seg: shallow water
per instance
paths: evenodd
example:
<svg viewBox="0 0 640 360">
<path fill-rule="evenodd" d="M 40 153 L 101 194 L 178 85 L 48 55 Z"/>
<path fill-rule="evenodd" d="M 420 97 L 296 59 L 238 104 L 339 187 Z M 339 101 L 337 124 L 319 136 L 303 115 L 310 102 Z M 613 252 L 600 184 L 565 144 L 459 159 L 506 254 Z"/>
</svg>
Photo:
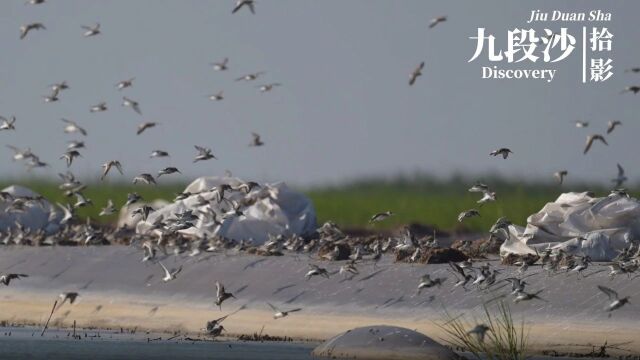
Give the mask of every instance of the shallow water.
<svg viewBox="0 0 640 360">
<path fill-rule="evenodd" d="M 79 331 L 81 338 L 76 340 L 69 336 L 67 330 L 50 330 L 41 338 L 39 329 L 19 328 L 0 328 L 0 359 L 74 359 L 91 360 L 114 359 L 219 359 L 223 360 L 240 359 L 290 360 L 299 359 L 311 359 L 310 353 L 315 345 L 311 344 L 291 343 L 252 343 L 232 341 L 208 342 L 198 342 L 171 340 L 167 342 L 165 334 L 162 340 L 148 342 L 146 335 L 117 334 L 101 332 L 99 339 L 96 332 L 86 331 L 88 337 L 84 337 L 85 331 Z M 11 330 L 11 336 L 7 335 Z"/>
</svg>

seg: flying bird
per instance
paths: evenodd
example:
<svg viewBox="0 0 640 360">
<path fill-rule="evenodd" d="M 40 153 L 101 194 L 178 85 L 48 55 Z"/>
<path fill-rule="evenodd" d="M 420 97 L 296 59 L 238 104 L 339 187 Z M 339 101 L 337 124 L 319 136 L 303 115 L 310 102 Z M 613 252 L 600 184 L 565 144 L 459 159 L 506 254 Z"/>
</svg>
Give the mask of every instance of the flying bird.
<svg viewBox="0 0 640 360">
<path fill-rule="evenodd" d="M 16 118 L 15 116 L 12 116 L 8 119 L 2 116 L 0 116 L 0 121 L 1 119 L 0 126 L 0 131 L 5 130 L 15 130 L 15 126 Z"/>
<path fill-rule="evenodd" d="M 28 34 L 30 32 L 33 30 L 46 30 L 46 27 L 41 23 L 29 23 L 31 24 L 27 24 L 20 27 L 20 39 L 24 39 Z"/>
<path fill-rule="evenodd" d="M 151 174 L 147 173 L 143 173 L 133 178 L 133 184 L 137 184 L 139 182 L 145 183 L 145 184 L 149 185 L 151 184 L 156 185 L 156 182 L 154 178 Z"/>
<path fill-rule="evenodd" d="M 604 293 L 609 297 L 610 303 L 606 306 L 605 310 L 609 312 L 616 310 L 620 308 L 629 302 L 630 297 L 629 296 L 622 298 L 620 298 L 617 292 L 611 289 L 604 286 L 598 285 L 598 289 Z"/>
<path fill-rule="evenodd" d="M 175 167 L 167 167 L 159 171 L 157 176 L 158 178 L 163 175 L 166 175 L 176 173 L 182 173 Z"/>
<path fill-rule="evenodd" d="M 85 136 L 87 135 L 87 131 L 83 128 L 79 126 L 76 122 L 63 118 L 60 120 L 67 124 L 64 129 L 65 134 L 66 133 L 79 133 Z"/>
<path fill-rule="evenodd" d="M 623 184 L 628 180 L 625 174 L 624 168 L 618 163 L 617 166 L 618 174 L 617 172 L 617 177 L 611 180 L 611 181 L 615 183 L 615 187 L 618 188 L 622 187 Z"/>
<path fill-rule="evenodd" d="M 80 27 L 86 30 L 83 35 L 85 37 L 89 37 L 97 35 L 101 33 L 100 30 L 100 24 L 98 23 L 92 27 L 90 26 L 82 26 Z"/>
<path fill-rule="evenodd" d="M 618 126 L 623 124 L 619 121 L 615 120 L 610 120 L 607 125 L 607 134 L 609 134 Z"/>
<path fill-rule="evenodd" d="M 252 133 L 252 138 L 253 136 L 252 142 L 248 145 L 254 147 L 259 147 L 264 145 L 264 142 L 262 142 L 261 137 L 260 135 L 256 133 Z"/>
<path fill-rule="evenodd" d="M 509 148 L 500 148 L 498 149 L 493 151 L 488 155 L 495 156 L 493 157 L 500 155 L 504 158 L 502 159 L 507 159 L 509 155 L 513 153 Z"/>
<path fill-rule="evenodd" d="M 255 10 L 254 7 L 255 1 L 253 0 L 237 0 L 234 9 L 232 10 L 232 14 L 238 12 L 241 8 L 245 6 L 249 8 L 252 14 L 255 14 Z"/>
<path fill-rule="evenodd" d="M 608 144 L 603 136 L 599 134 L 588 135 L 587 137 L 585 149 L 584 148 L 583 154 L 587 154 L 595 140 L 599 140 L 600 141 L 606 145 L 608 145 Z"/>
<path fill-rule="evenodd" d="M 9 286 L 10 282 L 14 279 L 18 279 L 27 277 L 29 276 L 25 274 L 7 273 L 9 274 L 4 274 L 0 275 L 0 283 L 4 284 L 5 286 Z"/>
<path fill-rule="evenodd" d="M 150 158 L 163 157 L 168 157 L 170 156 L 168 152 L 161 150 L 155 150 L 151 152 Z"/>
<path fill-rule="evenodd" d="M 420 63 L 419 66 L 414 69 L 410 76 L 409 84 L 410 86 L 414 85 L 414 84 L 419 76 L 422 76 L 422 71 L 425 65 L 425 63 L 424 61 Z"/>
<path fill-rule="evenodd" d="M 118 170 L 121 175 L 123 175 L 123 172 L 121 163 L 117 160 L 111 160 L 102 165 L 103 171 L 103 175 L 102 173 L 101 180 L 103 180 L 104 179 L 111 169 L 113 167 L 114 167 Z"/>
<path fill-rule="evenodd" d="M 554 173 L 554 177 L 558 180 L 559 184 L 562 185 L 564 181 L 564 178 L 568 175 L 568 171 L 566 170 L 561 170 Z"/>
<path fill-rule="evenodd" d="M 575 126 L 578 128 L 585 128 L 589 126 L 589 122 L 579 121 L 575 121 Z"/>
<path fill-rule="evenodd" d="M 116 84 L 117 89 L 120 90 L 131 87 L 133 84 L 133 80 L 134 82 L 135 78 L 129 78 L 131 79 L 123 80 L 121 81 Z"/>
<path fill-rule="evenodd" d="M 66 161 L 67 167 L 70 167 L 76 157 L 82 157 L 82 155 L 76 150 L 69 150 L 63 154 L 60 158 L 60 159 L 64 159 Z"/>
<path fill-rule="evenodd" d="M 236 297 L 231 293 L 225 291 L 225 289 L 224 285 L 216 281 L 216 296 L 215 305 L 219 306 L 220 310 L 223 302 L 228 299 L 232 298 L 236 299 Z"/>
<path fill-rule="evenodd" d="M 216 62 L 209 64 L 212 66 L 215 71 L 224 71 L 228 69 L 227 65 L 229 60 L 228 58 L 224 58 L 221 62 Z"/>
<path fill-rule="evenodd" d="M 260 76 L 266 73 L 262 72 L 257 72 L 255 73 L 251 73 L 235 79 L 235 81 L 251 81 L 255 80 Z"/>
<path fill-rule="evenodd" d="M 429 28 L 433 28 L 440 23 L 444 22 L 447 20 L 447 16 L 438 16 L 430 21 Z"/>
<path fill-rule="evenodd" d="M 99 216 L 108 216 L 114 214 L 116 211 L 116 209 L 111 199 L 108 199 L 105 207 L 101 209 L 101 211 L 99 214 Z"/>
<path fill-rule="evenodd" d="M 101 102 L 97 104 L 90 107 L 90 111 L 91 113 L 100 112 L 106 111 L 108 109 L 107 106 L 106 102 Z"/>
<path fill-rule="evenodd" d="M 212 150 L 209 148 L 207 148 L 195 145 L 195 149 L 198 151 L 198 155 L 194 158 L 193 162 L 195 163 L 195 162 L 207 160 L 212 159 L 218 159 L 212 154 Z"/>
<path fill-rule="evenodd" d="M 291 313 L 300 311 L 303 309 L 301 308 L 297 308 L 285 311 L 280 310 L 269 302 L 267 302 L 267 303 L 271 309 L 275 312 L 273 316 L 274 320 L 275 319 L 283 318 L 287 316 Z"/>
<path fill-rule="evenodd" d="M 272 90 L 273 90 L 274 87 L 281 86 L 281 84 L 279 83 L 272 83 L 270 84 L 265 84 L 258 86 L 260 92 L 268 92 Z"/>
<path fill-rule="evenodd" d="M 224 99 L 223 92 L 224 91 L 219 91 L 218 93 L 214 94 L 208 96 L 209 99 L 213 101 L 220 101 Z"/>
<path fill-rule="evenodd" d="M 387 212 L 377 213 L 375 214 L 370 218 L 369 223 L 371 224 L 375 222 L 379 222 L 385 220 L 395 214 L 391 211 L 385 211 Z"/>
<path fill-rule="evenodd" d="M 469 218 L 477 216 L 480 216 L 480 214 L 478 210 L 474 209 L 469 209 L 471 210 L 464 211 L 459 214 L 458 218 L 457 218 L 459 222 L 461 222 L 466 219 Z"/>
<path fill-rule="evenodd" d="M 145 122 L 138 125 L 136 134 L 139 135 L 145 131 L 147 129 L 155 127 L 155 126 L 159 124 L 155 122 Z"/>
<path fill-rule="evenodd" d="M 638 94 L 636 93 L 640 92 L 640 86 L 636 85 L 631 85 L 633 86 L 628 86 L 620 93 L 633 92 L 634 94 Z"/>
<path fill-rule="evenodd" d="M 129 98 L 125 97 L 123 97 L 123 101 L 122 106 L 131 107 L 134 111 L 140 115 L 142 115 L 139 105 L 139 103 Z"/>
</svg>

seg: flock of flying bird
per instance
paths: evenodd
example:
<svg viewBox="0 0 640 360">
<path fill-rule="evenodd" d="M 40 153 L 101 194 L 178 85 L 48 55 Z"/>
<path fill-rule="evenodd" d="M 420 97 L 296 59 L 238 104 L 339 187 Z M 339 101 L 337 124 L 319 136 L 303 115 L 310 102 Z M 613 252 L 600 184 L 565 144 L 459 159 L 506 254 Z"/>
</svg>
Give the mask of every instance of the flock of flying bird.
<svg viewBox="0 0 640 360">
<path fill-rule="evenodd" d="M 174 214 L 174 218 L 160 219 L 153 225 L 157 235 L 134 234 L 126 229 L 109 230 L 97 228 L 90 223 L 74 225 L 75 209 L 93 205 L 92 201 L 82 194 L 87 187 L 68 171 L 60 176 L 63 181 L 59 188 L 68 196 L 77 198 L 74 204 L 58 205 L 62 212 L 61 229 L 58 233 L 48 234 L 18 226 L 2 236 L 2 242 L 19 244 L 32 243 L 45 244 L 72 241 L 88 244 L 117 242 L 123 232 L 132 238 L 131 243 L 141 244 L 144 255 L 142 261 L 151 261 L 158 264 L 163 273 L 162 282 L 175 281 L 183 268 L 168 269 L 159 258 L 158 253 L 168 254 L 167 248 L 172 246 L 176 254 L 191 250 L 190 256 L 233 248 L 242 251 L 270 255 L 286 251 L 311 253 L 323 248 L 331 249 L 320 256 L 320 260 L 340 260 L 340 244 L 349 248 L 348 261 L 341 266 L 338 273 L 349 279 L 359 274 L 358 265 L 364 261 L 377 262 L 384 253 L 402 251 L 411 253 L 410 262 L 416 262 L 424 252 L 441 247 L 435 235 L 417 239 L 407 228 L 399 238 L 359 242 L 346 235 L 334 224 L 329 222 L 318 229 L 316 237 L 306 239 L 301 237 L 271 237 L 264 245 L 254 246 L 250 242 L 216 238 L 191 241 L 178 231 L 193 227 L 196 221 L 205 216 L 218 225 L 227 217 L 245 216 L 242 210 L 263 196 L 270 196 L 268 188 L 252 181 L 236 185 L 224 184 L 199 194 L 186 193 L 178 194 L 177 200 L 199 195 L 203 207 L 213 202 L 227 204 L 229 210 L 222 214 L 187 211 Z M 476 266 L 470 259 L 459 263 L 449 262 L 450 270 L 455 279 L 453 287 L 467 289 L 470 284 L 480 289 L 488 289 L 501 281 L 511 283 L 514 303 L 534 300 L 547 301 L 540 296 L 542 290 L 525 292 L 526 281 L 519 277 L 500 278 L 500 271 L 488 264 Z M 589 267 L 591 259 L 548 249 L 536 259 L 549 274 L 563 271 L 580 275 Z M 610 277 L 622 274 L 630 275 L 640 268 L 640 246 L 636 251 L 627 248 L 610 266 Z M 28 207 L 41 205 L 43 199 L 0 193 L 2 200 L 9 203 L 5 212 L 24 212 Z M 28 148 L 24 149 L 8 145 L 14 151 L 13 161 L 24 161 L 29 169 L 49 166 Z M 133 184 L 155 185 L 158 177 L 181 173 L 177 167 L 166 167 L 155 174 L 141 173 L 132 179 Z M 72 140 L 60 158 L 70 168 L 85 146 L 83 140 Z M 601 285 L 597 287 L 610 299 L 606 309 L 610 312 L 620 308 L 629 302 L 629 297 L 620 297 L 616 291 Z M 71 85 L 65 81 L 50 85 L 50 93 L 43 97 L 46 103 L 58 102 Z M 485 184 L 476 183 L 468 191 L 482 194 L 479 205 L 497 200 L 496 193 Z M 442 286 L 447 279 L 433 277 L 427 274 L 418 279 L 417 294 L 426 289 Z M 242 307 L 223 317 L 207 322 L 206 332 L 214 337 L 220 335 L 225 328 L 220 324 L 228 317 L 246 308 Z M 316 264 L 310 264 L 304 277 L 307 281 L 315 277 L 331 278 L 332 272 Z M 223 302 L 236 297 L 217 281 L 214 304 L 221 309 Z M 114 170 L 123 175 L 122 163 L 118 160 L 110 160 L 103 164 L 100 179 L 104 180 Z M 62 118 L 65 133 L 87 136 L 87 131 L 77 122 Z M 217 158 L 210 148 L 197 145 L 193 163 Z M 31 23 L 20 27 L 20 39 L 27 39 L 33 31 L 47 30 L 43 23 Z M 16 116 L 0 117 L 0 131 L 16 131 Z M 129 96 L 122 96 L 122 105 L 142 116 L 141 104 Z M 505 234 L 509 221 L 502 217 L 490 231 L 491 238 Z M 255 2 L 251 0 L 238 0 L 231 13 L 246 9 L 255 15 Z M 601 133 L 587 136 L 584 154 L 588 153 L 596 141 L 609 145 Z M 297 308 L 283 310 L 267 302 L 276 320 L 303 309 Z M 0 275 L 0 283 L 8 286 L 13 281 L 28 277 L 27 274 L 10 273 Z M 469 331 L 482 342 L 490 328 L 482 323 Z M 82 26 L 84 37 L 93 37 L 101 34 L 101 27 L 99 23 L 92 26 Z M 409 85 L 413 86 L 424 71 L 425 63 L 421 62 L 410 74 Z M 618 192 L 627 179 L 623 168 L 618 163 L 618 175 L 613 180 Z M 80 295 L 76 292 L 65 292 L 60 295 L 61 301 L 58 308 L 67 302 L 73 304 Z M 118 82 L 115 87 L 119 92 L 133 88 L 135 77 Z M 145 220 L 154 209 L 146 204 L 132 211 Z M 254 82 L 265 73 L 256 72 L 237 77 L 236 81 Z M 371 216 L 370 223 L 380 222 L 394 215 L 390 210 Z M 210 64 L 215 71 L 228 71 L 229 58 Z M 499 148 L 489 154 L 506 159 L 514 153 L 508 148 Z M 102 102 L 88 107 L 90 113 L 109 111 L 108 103 Z M 478 209 L 470 209 L 459 214 L 458 222 L 481 214 Z M 154 122 L 142 122 L 137 129 L 137 136 L 160 124 Z M 99 215 L 106 216 L 116 213 L 114 202 L 110 199 Z M 123 206 L 127 208 L 143 200 L 137 193 L 131 193 Z M 282 84 L 267 83 L 258 86 L 259 92 L 269 92 Z M 242 202 L 231 201 L 226 195 L 232 192 L 246 194 Z M 250 145 L 257 147 L 265 145 L 259 134 L 253 133 Z M 169 152 L 162 150 L 151 150 L 150 158 L 170 157 Z M 447 21 L 447 16 L 439 16 L 430 21 L 429 29 Z M 561 170 L 553 174 L 561 185 L 568 174 L 568 170 Z M 606 132 L 608 136 L 622 123 L 618 121 L 609 121 Z M 523 275 L 532 262 L 520 260 L 518 274 Z M 212 101 L 224 101 L 224 91 L 207 96 Z M 640 93 L 640 86 L 629 86 L 623 92 Z M 576 128 L 588 128 L 589 122 L 576 121 Z M 29 4 L 38 5 L 46 0 L 28 0 Z M 640 72 L 640 68 L 633 68 L 631 72 Z"/>
</svg>

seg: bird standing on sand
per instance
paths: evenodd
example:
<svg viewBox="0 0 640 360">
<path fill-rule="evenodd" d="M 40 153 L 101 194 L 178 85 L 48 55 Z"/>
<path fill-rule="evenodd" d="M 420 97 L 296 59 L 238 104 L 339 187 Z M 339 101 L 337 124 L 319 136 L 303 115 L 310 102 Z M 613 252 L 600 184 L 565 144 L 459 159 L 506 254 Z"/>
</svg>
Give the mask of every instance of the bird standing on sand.
<svg viewBox="0 0 640 360">
<path fill-rule="evenodd" d="M 215 305 L 219 306 L 220 310 L 223 302 L 228 299 L 232 298 L 236 299 L 236 297 L 231 293 L 225 291 L 225 289 L 224 285 L 216 281 L 216 296 Z"/>
<path fill-rule="evenodd" d="M 170 271 L 165 267 L 161 261 L 158 261 L 158 262 L 164 271 L 165 275 L 162 279 L 163 282 L 168 282 L 177 278 L 176 275 L 181 272 L 182 268 L 182 266 L 176 269 L 173 269 Z"/>
<path fill-rule="evenodd" d="M 587 137 L 585 149 L 584 148 L 583 154 L 587 154 L 588 150 L 589 151 L 593 144 L 595 140 L 599 140 L 600 141 L 606 145 L 608 145 L 608 144 L 603 136 L 599 134 L 588 135 Z"/>
<path fill-rule="evenodd" d="M 495 156 L 501 155 L 504 158 L 502 159 L 507 159 L 509 155 L 513 153 L 509 148 L 500 148 L 498 149 L 493 151 L 488 155 Z"/>
<path fill-rule="evenodd" d="M 370 218 L 369 223 L 370 224 L 377 222 L 381 222 L 381 221 L 385 220 L 394 215 L 395 214 L 391 211 L 385 211 L 387 212 L 377 213 L 375 214 Z"/>
<path fill-rule="evenodd" d="M 117 160 L 111 160 L 106 163 L 102 165 L 103 171 L 103 175 L 102 173 L 101 180 L 103 180 L 104 179 L 111 169 L 113 167 L 115 167 L 122 176 L 123 172 L 121 163 Z"/>
<path fill-rule="evenodd" d="M 9 286 L 10 282 L 14 279 L 18 279 L 27 277 L 29 276 L 25 274 L 7 273 L 9 274 L 4 274 L 0 275 L 0 283 L 4 284 L 5 286 Z"/>
<path fill-rule="evenodd" d="M 606 306 L 605 311 L 611 312 L 615 310 L 620 308 L 629 302 L 630 297 L 629 296 L 622 298 L 620 298 L 617 292 L 611 289 L 604 286 L 598 285 L 598 289 L 604 293 L 609 297 L 610 303 Z"/>
<path fill-rule="evenodd" d="M 291 313 L 300 311 L 303 309 L 301 308 L 295 308 L 290 310 L 284 311 L 280 310 L 269 302 L 267 302 L 267 303 L 275 313 L 274 312 L 273 318 L 276 319 L 283 318 L 287 316 Z"/>
<path fill-rule="evenodd" d="M 414 85 L 418 77 L 422 76 L 422 71 L 425 65 L 425 62 L 423 61 L 414 69 L 410 76 L 409 84 L 410 86 Z"/>
</svg>

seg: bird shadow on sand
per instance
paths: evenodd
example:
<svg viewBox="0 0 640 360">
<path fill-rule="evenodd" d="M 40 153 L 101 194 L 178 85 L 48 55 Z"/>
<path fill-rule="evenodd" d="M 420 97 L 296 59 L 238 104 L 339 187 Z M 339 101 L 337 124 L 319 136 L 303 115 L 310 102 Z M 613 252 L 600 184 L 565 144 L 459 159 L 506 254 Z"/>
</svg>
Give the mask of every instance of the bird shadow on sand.
<svg viewBox="0 0 640 360">
<path fill-rule="evenodd" d="M 383 268 L 381 269 L 376 271 L 368 275 L 363 277 L 358 280 L 360 282 L 369 280 L 381 273 L 385 271 L 386 269 L 387 268 Z"/>
<path fill-rule="evenodd" d="M 240 293 L 248 288 L 248 285 L 244 285 L 242 286 L 233 292 L 233 294 L 240 294 Z"/>
<path fill-rule="evenodd" d="M 72 266 L 70 265 L 61 271 L 53 275 L 51 279 L 54 280 L 61 276 L 62 275 L 70 269 L 71 269 Z"/>
<path fill-rule="evenodd" d="M 92 280 L 88 281 L 86 284 L 79 288 L 79 290 L 84 290 L 88 289 L 90 285 L 94 282 L 93 278 Z"/>
<path fill-rule="evenodd" d="M 23 260 L 18 261 L 15 263 L 9 266 L 4 269 L 5 271 L 10 269 L 18 265 L 26 262 L 26 259 L 21 259 Z M 45 263 L 49 261 L 47 259 L 47 261 Z"/>
<path fill-rule="evenodd" d="M 275 295 L 285 290 L 296 286 L 296 284 L 290 284 L 277 288 L 274 292 L 273 290 L 272 295 Z"/>
<path fill-rule="evenodd" d="M 253 268 L 257 265 L 263 262 L 267 261 L 266 257 L 261 259 L 258 259 L 249 263 L 248 264 L 244 266 L 243 271 L 249 269 L 249 268 Z"/>
<path fill-rule="evenodd" d="M 296 301 L 306 293 L 306 290 L 303 290 L 303 291 L 299 293 L 293 297 L 289 299 L 284 302 L 286 304 L 290 304 Z"/>
</svg>

